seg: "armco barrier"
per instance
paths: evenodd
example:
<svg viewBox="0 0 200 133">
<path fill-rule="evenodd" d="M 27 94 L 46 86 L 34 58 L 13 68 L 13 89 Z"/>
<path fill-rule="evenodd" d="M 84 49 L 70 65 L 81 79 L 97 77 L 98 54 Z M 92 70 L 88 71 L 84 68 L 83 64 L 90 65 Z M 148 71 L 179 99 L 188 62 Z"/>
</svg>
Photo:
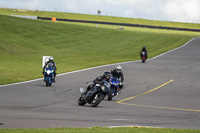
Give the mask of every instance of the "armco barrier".
<svg viewBox="0 0 200 133">
<path fill-rule="evenodd" d="M 148 28 L 157 29 L 163 29 L 172 30 L 176 30 L 187 31 L 200 32 L 200 29 L 195 29 L 185 28 L 169 27 L 161 26 L 145 25 L 138 24 L 122 23 L 107 22 L 95 21 L 79 20 L 70 19 L 56 18 L 56 21 L 60 21 L 75 22 L 87 23 L 100 24 L 115 25 L 123 26 L 136 27 Z M 39 17 L 38 15 L 37 19 L 46 20 L 52 20 L 52 18 L 44 17 Z"/>
<path fill-rule="evenodd" d="M 10 15 L 10 16 L 23 18 L 30 19 L 38 19 L 38 17 L 37 16 L 33 16 L 21 15 Z"/>
</svg>

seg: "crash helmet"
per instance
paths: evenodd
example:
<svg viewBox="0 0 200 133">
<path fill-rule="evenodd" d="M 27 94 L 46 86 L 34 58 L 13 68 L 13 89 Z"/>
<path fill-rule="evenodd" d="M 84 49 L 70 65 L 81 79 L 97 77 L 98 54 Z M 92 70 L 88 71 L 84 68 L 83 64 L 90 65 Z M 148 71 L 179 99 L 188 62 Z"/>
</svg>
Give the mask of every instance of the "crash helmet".
<svg viewBox="0 0 200 133">
<path fill-rule="evenodd" d="M 146 46 L 143 46 L 143 50 L 146 50 Z"/>
<path fill-rule="evenodd" d="M 53 61 L 55 59 L 51 56 L 49 59 L 49 61 Z"/>
<path fill-rule="evenodd" d="M 107 82 L 108 81 L 109 81 L 111 74 L 110 72 L 104 72 L 103 76 Z"/>
<path fill-rule="evenodd" d="M 121 72 L 122 66 L 120 65 L 116 65 L 116 72 L 119 73 Z"/>
</svg>

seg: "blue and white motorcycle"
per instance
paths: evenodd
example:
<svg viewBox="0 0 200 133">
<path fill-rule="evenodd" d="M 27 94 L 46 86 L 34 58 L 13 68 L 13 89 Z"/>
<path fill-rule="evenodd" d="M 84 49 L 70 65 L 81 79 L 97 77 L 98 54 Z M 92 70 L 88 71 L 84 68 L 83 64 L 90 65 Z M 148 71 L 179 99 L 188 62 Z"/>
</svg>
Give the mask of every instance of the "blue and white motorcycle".
<svg viewBox="0 0 200 133">
<path fill-rule="evenodd" d="M 52 65 L 47 65 L 47 66 L 44 70 L 44 80 L 46 84 L 46 86 L 51 86 L 53 81 L 54 81 L 54 69 Z"/>
<path fill-rule="evenodd" d="M 118 94 L 120 82 L 118 78 L 114 76 L 115 77 L 111 77 L 110 80 L 110 93 L 108 93 L 108 99 L 109 101 L 113 99 L 112 98 Z"/>
</svg>

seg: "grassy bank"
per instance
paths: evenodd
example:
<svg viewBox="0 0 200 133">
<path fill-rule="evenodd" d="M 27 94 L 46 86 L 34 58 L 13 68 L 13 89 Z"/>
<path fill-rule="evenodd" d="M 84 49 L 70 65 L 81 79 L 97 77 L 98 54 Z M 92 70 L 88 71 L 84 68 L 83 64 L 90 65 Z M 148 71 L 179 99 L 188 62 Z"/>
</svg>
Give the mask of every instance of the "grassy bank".
<svg viewBox="0 0 200 133">
<path fill-rule="evenodd" d="M 2 15 L 0 23 L 0 52 L 1 64 L 0 69 L 1 73 L 0 84 L 5 84 L 28 80 L 34 79 L 42 77 L 42 56 L 47 55 L 54 56 L 58 69 L 58 73 L 62 73 L 85 68 L 114 63 L 135 60 L 139 59 L 139 52 L 144 44 L 148 49 L 149 53 L 149 57 L 152 57 L 184 44 L 193 37 L 197 36 L 197 34 L 182 32 L 185 34 L 166 32 L 164 30 L 161 32 L 154 32 L 154 30 L 149 30 L 148 32 L 135 28 L 128 30 L 120 31 L 113 27 L 104 27 L 96 28 L 90 25 L 84 25 L 68 23 L 56 23 L 45 21 L 31 20 L 6 16 Z"/>
<path fill-rule="evenodd" d="M 125 127 L 111 128 L 107 128 L 94 127 L 90 128 L 58 128 L 40 129 L 0 129 L 0 132 L 3 133 L 11 133 L 9 132 L 16 133 L 51 133 L 200 133 L 200 130 L 186 129 L 173 129 L 155 128 L 147 128 L 129 127 Z"/>
<path fill-rule="evenodd" d="M 68 13 L 56 12 L 40 11 L 26 10 L 14 9 L 10 9 L 0 8 L 0 15 L 28 15 L 45 17 L 49 17 L 66 18 L 70 19 L 87 20 L 97 21 L 112 22 L 123 23 L 140 24 L 148 25 L 161 26 L 174 27 L 185 28 L 189 28 L 200 29 L 200 24 L 187 23 L 173 22 L 159 21 L 149 20 L 137 18 L 126 18 L 120 17 L 106 16 L 92 15 L 82 14 Z"/>
</svg>

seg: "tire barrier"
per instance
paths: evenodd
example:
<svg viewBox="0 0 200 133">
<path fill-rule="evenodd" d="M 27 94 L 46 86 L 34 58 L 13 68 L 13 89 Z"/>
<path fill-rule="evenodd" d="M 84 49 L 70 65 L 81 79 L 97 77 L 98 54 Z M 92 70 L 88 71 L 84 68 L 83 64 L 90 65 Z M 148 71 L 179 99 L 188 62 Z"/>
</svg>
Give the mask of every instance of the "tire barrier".
<svg viewBox="0 0 200 133">
<path fill-rule="evenodd" d="M 145 28 L 160 29 L 175 30 L 183 31 L 187 31 L 200 32 L 200 29 L 183 28 L 173 27 L 160 26 L 146 25 L 137 24 L 123 23 L 107 22 L 95 21 L 82 20 L 66 19 L 60 18 L 56 18 L 56 21 L 61 21 L 74 22 L 87 23 L 100 24 L 115 25 L 123 26 L 136 27 Z M 38 15 L 37 19 L 44 20 L 50 20 L 51 22 L 52 18 L 44 17 L 39 17 Z"/>
</svg>

